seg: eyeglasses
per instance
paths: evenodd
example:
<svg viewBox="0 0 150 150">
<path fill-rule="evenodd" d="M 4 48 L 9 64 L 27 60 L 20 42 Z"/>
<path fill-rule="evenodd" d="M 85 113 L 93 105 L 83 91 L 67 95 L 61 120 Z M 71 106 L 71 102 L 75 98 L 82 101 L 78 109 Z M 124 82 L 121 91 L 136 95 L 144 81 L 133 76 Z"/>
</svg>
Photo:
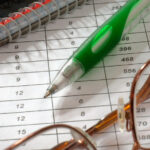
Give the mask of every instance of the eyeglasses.
<svg viewBox="0 0 150 150">
<path fill-rule="evenodd" d="M 96 147 L 95 140 L 93 140 L 93 136 L 97 134 L 117 122 L 118 118 L 123 119 L 122 112 L 121 114 L 120 112 L 118 116 L 119 109 L 112 112 L 106 116 L 106 117 L 90 128 L 88 130 L 84 131 L 78 128 L 70 126 L 71 125 L 61 124 L 57 124 L 48 126 L 37 131 L 19 140 L 7 148 L 5 149 L 7 150 L 11 150 L 15 149 L 17 150 L 24 149 L 24 145 L 26 145 L 26 149 L 31 149 L 27 147 L 29 147 L 32 145 L 36 145 L 36 143 L 41 143 L 39 144 L 43 147 L 41 148 L 42 150 L 44 146 L 49 144 L 50 142 L 53 143 L 52 140 L 48 140 L 43 138 L 42 143 L 40 136 L 43 136 L 47 134 L 53 134 L 57 131 L 56 130 L 60 133 L 66 133 L 66 135 L 61 138 L 62 140 L 59 144 L 55 146 L 52 144 L 49 145 L 49 149 L 53 150 L 57 150 L 82 149 L 94 150 L 98 149 Z M 142 66 L 135 76 L 133 81 L 132 84 L 130 95 L 130 102 L 126 104 L 123 108 L 121 112 L 125 110 L 126 125 L 127 131 L 132 131 L 133 138 L 134 142 L 132 150 L 136 150 L 140 149 L 145 150 L 150 150 L 150 142 L 147 141 L 149 140 L 143 140 L 142 136 L 143 137 L 146 137 L 150 139 L 150 121 L 146 121 L 150 118 L 150 83 L 150 60 Z M 40 150 L 40 146 L 38 147 Z"/>
</svg>

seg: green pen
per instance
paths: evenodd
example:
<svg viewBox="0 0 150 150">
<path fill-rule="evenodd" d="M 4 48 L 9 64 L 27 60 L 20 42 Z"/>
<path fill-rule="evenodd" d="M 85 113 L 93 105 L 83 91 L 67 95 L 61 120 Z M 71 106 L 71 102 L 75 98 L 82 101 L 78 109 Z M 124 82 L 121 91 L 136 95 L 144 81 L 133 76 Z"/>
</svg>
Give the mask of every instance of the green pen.
<svg viewBox="0 0 150 150">
<path fill-rule="evenodd" d="M 48 88 L 44 97 L 45 98 L 54 93 L 64 88 L 78 79 L 85 74 L 92 68 L 101 60 L 114 48 L 124 35 L 125 35 L 138 24 L 141 18 L 146 16 L 150 10 L 149 5 L 150 7 L 150 0 L 128 0 L 128 2 L 116 13 L 100 27 L 80 46 L 74 54 L 67 62 L 55 78 L 52 84 Z"/>
</svg>

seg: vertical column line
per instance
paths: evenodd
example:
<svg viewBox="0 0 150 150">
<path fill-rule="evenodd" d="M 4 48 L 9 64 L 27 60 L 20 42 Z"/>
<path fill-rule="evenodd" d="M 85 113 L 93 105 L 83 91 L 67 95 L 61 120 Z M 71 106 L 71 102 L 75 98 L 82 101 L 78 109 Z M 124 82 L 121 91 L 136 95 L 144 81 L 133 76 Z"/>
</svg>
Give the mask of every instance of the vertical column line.
<svg viewBox="0 0 150 150">
<path fill-rule="evenodd" d="M 47 38 L 47 31 L 46 27 L 44 27 L 45 35 L 46 51 L 47 55 L 47 62 L 48 68 L 49 78 L 49 82 L 51 85 L 52 82 L 51 80 L 50 69 L 51 71 L 50 66 L 49 54 L 48 49 L 48 45 L 47 41 L 48 43 Z M 52 110 L 53 118 L 53 123 L 55 124 L 56 123 L 55 119 L 54 106 L 53 101 L 53 97 L 51 94 L 50 98 L 51 97 Z M 57 145 L 59 143 L 58 134 L 58 130 L 56 129 Z"/>
<path fill-rule="evenodd" d="M 106 85 L 109 99 L 111 111 L 113 111 L 112 105 L 111 101 L 109 88 L 107 76 L 105 64 L 103 59 L 103 65 L 105 77 L 106 81 Z M 117 133 L 116 125 L 114 125 L 115 133 L 115 135 L 117 143 L 118 150 L 119 150 L 119 144 L 118 140 Z"/>
<path fill-rule="evenodd" d="M 150 49 L 150 45 L 147 32 L 145 22 L 143 17 L 143 21 L 142 19 L 143 23 L 145 32 L 147 40 L 148 45 L 149 47 L 149 51 Z"/>
<path fill-rule="evenodd" d="M 112 106 L 110 95 L 109 89 L 107 76 L 105 66 L 104 59 L 102 60 L 104 72 L 106 84 L 108 96 L 109 98 L 110 107 L 111 111 L 113 111 Z M 96 0 L 93 0 L 94 16 L 95 16 L 97 28 L 98 28 L 98 23 L 96 15 L 95 1 Z M 117 145 L 118 150 L 119 150 L 119 145 L 117 135 L 116 127 L 114 124 L 115 134 Z M 103 14 L 103 16 L 104 16 L 104 15 Z"/>
</svg>

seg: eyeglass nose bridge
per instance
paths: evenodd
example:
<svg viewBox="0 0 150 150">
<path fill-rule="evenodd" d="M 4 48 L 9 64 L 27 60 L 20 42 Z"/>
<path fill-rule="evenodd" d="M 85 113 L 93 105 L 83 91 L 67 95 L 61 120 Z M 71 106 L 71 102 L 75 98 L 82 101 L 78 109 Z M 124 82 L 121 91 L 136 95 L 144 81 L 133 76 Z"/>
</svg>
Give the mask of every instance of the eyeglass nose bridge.
<svg viewBox="0 0 150 150">
<path fill-rule="evenodd" d="M 126 123 L 126 129 L 128 132 L 132 131 L 131 117 L 131 115 L 130 111 L 128 111 L 125 113 Z"/>
<path fill-rule="evenodd" d="M 86 146 L 89 150 L 96 150 L 96 143 L 95 142 L 89 134 L 80 129 L 81 128 L 76 127 L 76 129 L 82 133 L 84 135 L 85 135 L 88 140 L 89 141 L 82 140 L 84 139 L 80 136 L 76 134 L 77 133 L 72 130 L 71 133 L 73 137 L 77 142 L 78 140 L 79 145 L 84 146 L 82 147 Z"/>
</svg>

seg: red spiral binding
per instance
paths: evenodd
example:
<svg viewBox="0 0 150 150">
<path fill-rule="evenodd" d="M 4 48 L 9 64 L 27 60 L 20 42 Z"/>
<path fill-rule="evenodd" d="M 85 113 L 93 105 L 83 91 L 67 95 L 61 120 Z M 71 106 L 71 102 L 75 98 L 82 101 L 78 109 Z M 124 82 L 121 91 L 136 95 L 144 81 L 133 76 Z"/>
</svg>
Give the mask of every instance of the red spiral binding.
<svg viewBox="0 0 150 150">
<path fill-rule="evenodd" d="M 17 14 L 17 12 L 12 18 L 12 16 L 7 18 L 7 19 L 4 20 L 0 22 L 0 24 L 5 25 L 11 22 L 11 19 L 15 20 L 23 16 L 21 14 Z M 37 3 L 36 2 L 34 6 L 32 6 L 28 7 L 32 9 L 25 9 L 25 11 L 19 13 L 22 13 L 24 15 L 31 12 L 33 10 L 35 10 L 43 6 Z M 44 5 L 45 5 L 52 2 L 52 0 L 42 0 L 42 2 L 40 2 Z"/>
</svg>

